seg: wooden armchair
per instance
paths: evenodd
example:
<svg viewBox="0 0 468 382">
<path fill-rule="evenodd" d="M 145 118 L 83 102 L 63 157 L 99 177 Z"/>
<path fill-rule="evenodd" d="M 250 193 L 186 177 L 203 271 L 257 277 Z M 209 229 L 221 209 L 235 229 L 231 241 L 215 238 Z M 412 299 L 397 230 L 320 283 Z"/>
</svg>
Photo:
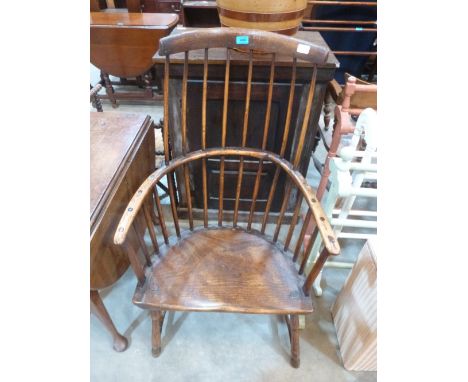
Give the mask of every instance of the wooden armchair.
<svg viewBox="0 0 468 382">
<path fill-rule="evenodd" d="M 337 240 L 314 192 L 297 169 L 306 132 L 314 93 L 317 68 L 311 69 L 311 83 L 303 119 L 298 150 L 292 164 L 282 157 L 284 147 L 279 155 L 265 150 L 265 138 L 261 149 L 245 148 L 248 126 L 253 63 L 252 56 L 260 51 L 271 52 L 273 68 L 275 54 L 289 54 L 300 60 L 307 60 L 317 63 L 325 59 L 328 52 L 312 44 L 272 33 L 230 28 L 212 28 L 165 38 L 160 41 L 160 54 L 166 56 L 164 75 L 164 142 L 166 163 L 147 178 L 134 195 L 122 216 L 114 237 L 115 244 L 124 246 L 138 280 L 133 303 L 152 312 L 152 351 L 154 356 L 161 354 L 161 330 L 166 311 L 229 312 L 256 314 L 274 314 L 284 316 L 289 330 L 291 345 L 291 365 L 299 368 L 299 315 L 311 313 L 313 309 L 310 293 L 311 286 L 329 255 L 339 255 L 340 250 Z M 242 147 L 226 147 L 227 109 L 229 92 L 230 64 L 228 59 L 226 66 L 225 94 L 220 147 L 206 148 L 206 110 L 208 63 L 208 48 L 226 47 L 228 56 L 231 50 L 240 47 L 249 55 Z M 170 54 L 186 51 L 182 89 L 182 146 L 186 147 L 186 116 L 188 111 L 186 99 L 189 49 L 203 49 L 205 53 L 201 118 L 202 126 L 201 149 L 169 160 L 169 92 Z M 287 176 L 289 192 L 284 194 L 283 207 L 288 204 L 290 192 L 298 195 L 293 220 L 283 244 L 278 242 L 285 206 L 278 218 L 274 235 L 268 235 L 266 229 L 266 218 L 257 230 L 251 223 L 259 186 L 262 163 L 272 163 L 276 168 L 275 178 Z M 239 197 L 244 174 L 244 164 L 250 160 L 256 160 L 260 163 L 254 188 L 249 220 L 244 227 L 238 224 Z M 218 221 L 208 221 L 206 162 L 215 159 L 220 161 L 219 204 L 215 212 Z M 224 191 L 225 161 L 239 159 L 238 179 L 232 219 L 227 219 Z M 173 174 L 181 170 L 188 195 L 188 229 L 183 231 L 181 227 Z M 309 273 L 304 270 L 312 248 L 312 239 L 305 249 L 302 245 L 306 227 L 311 220 L 316 224 L 315 237 L 321 237 L 324 244 L 323 250 Z M 163 177 L 167 177 L 174 236 L 169 236 L 169 224 L 155 186 Z M 191 195 L 196 192 L 202 193 L 204 202 L 203 221 L 196 222 L 192 214 Z M 202 188 L 193 190 L 188 175 L 188 166 L 201 165 L 203 170 Z M 144 228 L 151 243 L 150 250 L 138 234 Z M 307 206 L 305 221 L 299 221 L 302 200 Z M 268 136 L 270 106 L 265 123 L 264 137 Z M 155 228 L 153 215 L 157 214 L 160 225 Z M 268 103 L 271 107 L 272 83 L 271 78 Z M 275 190 L 269 194 L 270 206 Z"/>
</svg>

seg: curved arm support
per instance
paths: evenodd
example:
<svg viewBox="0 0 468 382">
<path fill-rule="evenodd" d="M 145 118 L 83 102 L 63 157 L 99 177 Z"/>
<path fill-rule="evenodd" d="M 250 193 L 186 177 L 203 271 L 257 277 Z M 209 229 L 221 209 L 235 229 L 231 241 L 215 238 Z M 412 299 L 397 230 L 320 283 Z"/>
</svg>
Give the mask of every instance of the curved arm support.
<svg viewBox="0 0 468 382">
<path fill-rule="evenodd" d="M 298 171 L 294 170 L 292 165 L 286 160 L 273 153 L 259 150 L 232 147 L 223 149 L 216 148 L 196 151 L 179 158 L 173 160 L 158 169 L 145 180 L 136 192 L 129 203 L 120 221 L 114 237 L 114 243 L 121 246 L 125 241 L 131 226 L 147 195 L 152 191 L 156 184 L 160 179 L 184 164 L 200 159 L 216 156 L 230 156 L 253 157 L 257 159 L 272 161 L 279 166 L 285 171 L 301 192 L 310 209 L 316 221 L 325 246 L 331 255 L 338 255 L 340 251 L 338 241 L 322 208 L 312 188 Z"/>
</svg>

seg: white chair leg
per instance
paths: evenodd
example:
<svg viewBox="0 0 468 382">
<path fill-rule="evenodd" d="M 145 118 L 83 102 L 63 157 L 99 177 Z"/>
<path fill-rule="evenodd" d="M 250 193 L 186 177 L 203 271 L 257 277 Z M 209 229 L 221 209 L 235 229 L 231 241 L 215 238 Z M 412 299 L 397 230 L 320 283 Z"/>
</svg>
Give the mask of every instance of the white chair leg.
<svg viewBox="0 0 468 382">
<path fill-rule="evenodd" d="M 305 329 L 305 315 L 298 315 L 299 321 L 299 329 Z"/>
<path fill-rule="evenodd" d="M 313 288 L 315 296 L 318 297 L 322 296 L 321 280 L 322 276 L 322 270 L 317 277 L 313 284 Z"/>
</svg>

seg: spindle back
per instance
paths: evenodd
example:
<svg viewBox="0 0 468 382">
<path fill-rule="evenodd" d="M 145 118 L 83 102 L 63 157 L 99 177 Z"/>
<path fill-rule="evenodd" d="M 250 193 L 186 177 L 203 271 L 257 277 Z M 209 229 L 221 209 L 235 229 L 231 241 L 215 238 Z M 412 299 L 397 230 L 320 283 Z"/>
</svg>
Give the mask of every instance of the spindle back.
<svg viewBox="0 0 468 382">
<path fill-rule="evenodd" d="M 164 75 L 164 135 L 166 162 L 177 157 L 198 149 L 204 150 L 210 147 L 248 147 L 271 151 L 290 161 L 296 170 L 302 162 L 303 153 L 309 130 L 312 105 L 318 98 L 315 93 L 317 78 L 317 65 L 325 63 L 329 53 L 328 49 L 309 42 L 269 32 L 232 28 L 208 28 L 171 35 L 160 40 L 159 56 L 165 56 Z M 223 208 L 233 211 L 234 224 L 238 221 L 239 210 L 250 210 L 248 217 L 250 227 L 255 212 L 259 212 L 257 201 L 260 192 L 264 211 L 262 229 L 263 233 L 274 202 L 279 213 L 278 222 L 282 221 L 292 198 L 290 185 L 281 186 L 281 193 L 276 193 L 278 185 L 283 183 L 279 170 L 269 163 L 260 162 L 246 165 L 243 157 L 239 158 L 239 163 L 227 162 L 224 156 L 215 164 L 203 160 L 197 170 L 201 177 L 193 180 L 204 192 L 198 203 L 206 211 L 208 207 L 213 208 L 213 199 L 217 200 L 219 214 L 218 220 L 221 224 Z M 218 66 L 224 65 L 224 82 L 216 85 L 223 86 L 222 115 L 219 121 L 207 111 L 208 92 L 212 90 L 213 84 L 207 81 L 213 66 Z M 251 100 L 258 96 L 255 73 L 258 67 L 269 67 L 268 89 L 261 131 L 252 128 L 252 120 L 258 120 L 258 111 L 253 108 Z M 269 131 L 273 127 L 272 114 L 274 93 L 278 90 L 276 84 L 278 73 L 282 77 L 281 81 L 285 86 L 289 85 L 287 107 L 283 117 L 284 123 L 274 135 Z M 187 208 L 191 210 L 189 169 L 185 166 L 178 177 Z M 297 67 L 306 63 L 310 71 L 308 82 L 302 81 L 300 87 L 296 82 Z M 226 59 L 221 62 L 209 59 L 209 51 L 213 48 L 226 48 Z M 180 91 L 180 118 L 174 118 L 169 109 L 178 106 L 171 102 L 172 96 Z M 198 84 L 200 98 L 188 104 L 188 87 Z M 291 68 L 277 67 L 276 63 L 279 55 L 292 57 Z M 231 99 L 244 103 L 242 115 L 232 113 Z M 239 87 L 232 89 L 229 85 L 240 81 L 245 81 L 245 93 L 239 94 Z M 215 199 L 207 190 L 207 184 L 218 188 Z M 268 174 L 269 190 L 260 190 L 260 183 L 264 181 Z M 250 206 L 246 201 L 246 184 L 252 189 Z M 179 79 L 180 89 L 176 89 L 171 81 L 173 77 Z M 171 124 L 180 124 L 180 138 L 173 132 L 177 130 Z M 232 120 L 242 121 L 239 126 L 233 125 Z M 242 71 L 237 64 L 241 62 L 246 71 Z M 170 146 L 179 148 L 169 153 Z M 234 185 L 225 190 L 225 183 Z M 298 106 L 298 98 L 302 98 L 301 107 Z M 197 116 L 200 125 L 194 126 Z M 193 130 L 201 132 L 195 136 Z M 196 90 L 192 87 L 191 94 Z"/>
</svg>

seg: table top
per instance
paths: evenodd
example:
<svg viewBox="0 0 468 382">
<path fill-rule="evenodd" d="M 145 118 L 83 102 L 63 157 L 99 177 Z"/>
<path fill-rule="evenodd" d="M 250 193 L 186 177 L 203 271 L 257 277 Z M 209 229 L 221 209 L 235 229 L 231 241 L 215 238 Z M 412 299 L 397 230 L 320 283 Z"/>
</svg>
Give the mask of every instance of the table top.
<svg viewBox="0 0 468 382">
<path fill-rule="evenodd" d="M 91 112 L 90 121 L 90 216 L 92 232 L 96 223 L 103 214 L 125 174 L 129 165 L 128 160 L 137 141 L 141 131 L 143 131 L 150 117 L 144 114 L 113 112 Z"/>
<path fill-rule="evenodd" d="M 165 29 L 170 28 L 177 24 L 179 15 L 170 13 L 136 13 L 114 12 L 90 12 L 90 26 L 121 26 L 125 27 L 132 26 L 138 27 L 139 26 L 154 29 Z"/>
<path fill-rule="evenodd" d="M 319 32 L 311 31 L 299 31 L 291 37 L 309 42 L 325 48 L 330 49 Z M 209 48 L 208 57 L 210 64 L 224 64 L 226 59 L 226 48 Z M 198 63 L 203 64 L 204 58 L 204 49 L 194 50 L 189 52 L 189 61 L 192 63 Z M 240 62 L 248 63 L 248 55 L 235 50 L 231 50 L 231 63 Z M 276 60 L 276 65 L 280 66 L 285 65 L 290 66 L 293 60 L 291 56 L 287 56 L 277 55 Z M 319 66 L 333 67 L 334 68 L 339 67 L 339 61 L 331 51 L 325 64 Z M 170 36 L 199 29 L 195 28 L 178 26 L 171 32 Z M 184 59 L 184 52 L 171 55 L 171 62 L 179 62 L 183 63 Z M 269 64 L 270 55 L 254 55 L 254 62 L 259 62 L 264 61 Z M 159 51 L 153 56 L 153 62 L 158 63 L 164 63 L 165 57 L 158 55 Z M 314 64 L 299 59 L 296 65 L 301 66 L 310 67 Z"/>
</svg>

